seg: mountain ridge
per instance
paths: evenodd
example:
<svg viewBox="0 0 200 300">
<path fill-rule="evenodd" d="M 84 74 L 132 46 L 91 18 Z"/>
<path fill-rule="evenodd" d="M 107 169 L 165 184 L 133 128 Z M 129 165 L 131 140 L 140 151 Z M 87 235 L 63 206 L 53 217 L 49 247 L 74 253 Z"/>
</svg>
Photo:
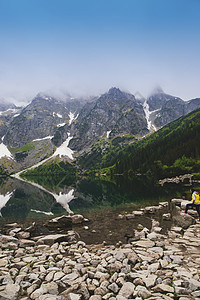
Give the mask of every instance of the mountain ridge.
<svg viewBox="0 0 200 300">
<path fill-rule="evenodd" d="M 71 137 L 69 146 L 75 153 L 75 158 L 88 157 L 86 154 L 96 150 L 103 139 L 108 146 L 113 148 L 118 147 L 124 143 L 132 143 L 137 140 L 162 127 L 180 117 L 200 107 L 200 98 L 192 99 L 188 101 L 184 101 L 180 98 L 169 95 L 165 93 L 161 89 L 157 89 L 149 98 L 142 100 L 129 93 L 121 91 L 119 88 L 113 87 L 99 97 L 87 100 L 81 99 L 72 99 L 68 97 L 65 102 L 40 92 L 26 107 L 16 109 L 16 111 L 2 111 L 0 114 L 0 142 L 3 142 L 9 149 L 18 163 L 17 170 L 20 170 L 20 166 L 27 167 L 47 157 L 68 138 Z M 40 151 L 40 155 L 36 153 L 34 162 L 34 149 L 42 149 L 39 145 L 27 150 L 25 146 L 34 141 L 35 145 L 44 139 L 48 140 L 47 144 L 50 151 L 45 150 L 45 142 L 41 144 L 44 152 Z M 97 154 L 100 160 L 102 155 Z"/>
</svg>

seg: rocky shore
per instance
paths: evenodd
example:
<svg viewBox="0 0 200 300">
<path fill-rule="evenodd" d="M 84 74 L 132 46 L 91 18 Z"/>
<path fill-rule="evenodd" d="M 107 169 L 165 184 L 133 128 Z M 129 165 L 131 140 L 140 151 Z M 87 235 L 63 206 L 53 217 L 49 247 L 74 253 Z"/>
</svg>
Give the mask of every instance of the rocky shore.
<svg viewBox="0 0 200 300">
<path fill-rule="evenodd" d="M 64 234 L 58 233 L 37 236 L 32 234 L 34 226 L 22 230 L 17 224 L 8 224 L 6 232 L 0 233 L 0 299 L 11 299 L 68 300 L 90 299 L 94 300 L 107 299 L 114 300 L 135 299 L 139 300 L 146 299 L 170 299 L 177 299 L 181 300 L 192 299 L 200 299 L 200 226 L 194 217 L 195 212 L 191 211 L 192 216 L 183 214 L 184 201 L 175 199 L 171 202 L 175 204 L 176 217 L 173 217 L 173 226 L 163 235 L 160 225 L 153 217 L 153 212 L 159 208 L 157 206 L 145 209 L 152 217 L 152 225 L 150 230 L 140 224 L 138 224 L 133 236 L 125 244 L 119 241 L 114 245 L 106 245 L 106 243 L 95 245 L 86 245 L 75 231 L 70 230 Z M 79 215 L 71 217 L 64 216 L 50 221 L 49 226 L 53 227 L 59 222 L 65 224 L 77 224 L 88 221 Z M 131 216 L 145 213 L 144 209 L 139 212 L 135 212 Z M 170 213 L 165 215 L 166 219 L 171 217 Z M 160 203 L 160 207 L 166 204 Z M 125 217 L 121 215 L 119 219 Z"/>
</svg>

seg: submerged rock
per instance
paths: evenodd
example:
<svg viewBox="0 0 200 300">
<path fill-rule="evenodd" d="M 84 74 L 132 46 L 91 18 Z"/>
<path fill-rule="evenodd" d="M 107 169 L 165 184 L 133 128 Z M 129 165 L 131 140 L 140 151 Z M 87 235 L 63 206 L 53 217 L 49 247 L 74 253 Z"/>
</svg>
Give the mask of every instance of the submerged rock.
<svg viewBox="0 0 200 300">
<path fill-rule="evenodd" d="M 72 220 L 71 216 L 68 216 L 64 215 L 56 218 L 54 218 L 49 221 L 48 220 L 47 227 L 52 228 L 63 227 L 67 228 L 71 228 L 72 224 Z"/>
</svg>

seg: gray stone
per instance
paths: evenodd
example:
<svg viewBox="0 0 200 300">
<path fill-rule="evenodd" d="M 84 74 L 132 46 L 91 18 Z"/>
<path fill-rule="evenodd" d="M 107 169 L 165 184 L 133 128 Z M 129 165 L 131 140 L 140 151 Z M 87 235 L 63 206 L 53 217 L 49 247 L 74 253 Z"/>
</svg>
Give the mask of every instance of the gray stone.
<svg viewBox="0 0 200 300">
<path fill-rule="evenodd" d="M 71 228 L 72 222 L 72 217 L 70 216 L 63 215 L 61 216 L 60 216 L 56 218 L 54 218 L 49 221 L 48 220 L 47 226 L 51 228 L 63 227 L 68 228 L 68 227 Z"/>
<path fill-rule="evenodd" d="M 191 293 L 192 296 L 197 298 L 198 297 L 199 299 L 200 295 L 200 290 L 196 291 L 195 291 Z"/>
<path fill-rule="evenodd" d="M 195 224 L 195 219 L 191 216 L 187 214 L 183 214 L 185 213 L 182 214 L 173 216 L 173 218 L 172 218 L 175 225 L 179 227 L 182 227 L 183 229 L 187 229 L 190 225 Z"/>
<path fill-rule="evenodd" d="M 62 278 L 61 280 L 66 283 L 70 283 L 69 282 L 74 280 L 77 278 L 79 277 L 77 276 L 79 276 L 77 272 L 73 272 L 69 274 L 68 274 L 63 277 Z"/>
<path fill-rule="evenodd" d="M 132 242 L 133 245 L 137 247 L 148 248 L 150 248 L 154 246 L 155 244 L 153 241 L 149 240 L 139 240 L 141 241 Z"/>
<path fill-rule="evenodd" d="M 117 295 L 116 299 L 119 300 L 126 300 L 127 298 L 121 295 Z M 114 300 L 115 300 L 114 296 L 113 299 Z M 110 300 L 110 299 L 109 298 L 109 300 Z"/>
<path fill-rule="evenodd" d="M 189 281 L 189 287 L 192 291 L 199 290 L 200 290 L 200 281 L 198 281 L 192 278 L 190 278 Z"/>
<path fill-rule="evenodd" d="M 19 244 L 19 240 L 16 238 L 11 236 L 3 235 L 0 234 L 0 241 L 3 245 L 4 244 L 11 242 L 16 243 L 18 245 Z"/>
<path fill-rule="evenodd" d="M 133 211 L 132 214 L 134 214 L 136 216 L 143 216 L 144 215 L 144 211 L 140 210 L 142 211 Z M 138 227 L 138 229 L 139 229 L 139 228 Z"/>
<path fill-rule="evenodd" d="M 130 282 L 125 282 L 119 292 L 119 296 L 120 295 L 126 298 L 127 300 L 131 295 L 132 297 L 135 288 L 134 284 Z"/>
<path fill-rule="evenodd" d="M 140 297 L 142 297 L 142 299 L 146 299 L 151 296 L 151 292 L 148 291 L 147 288 L 146 288 L 143 286 L 137 286 L 135 290 L 134 295 L 136 295 Z"/>
<path fill-rule="evenodd" d="M 83 296 L 83 299 L 87 299 L 86 300 L 90 298 L 90 296 L 89 292 L 85 283 L 81 283 L 79 287 L 78 292 L 79 293 Z"/>
<path fill-rule="evenodd" d="M 30 238 L 30 232 L 26 232 L 22 231 L 24 232 L 19 232 L 17 235 L 18 238 L 21 239 L 26 239 Z"/>
<path fill-rule="evenodd" d="M 168 285 L 164 284 L 159 284 L 157 285 L 152 289 L 156 292 L 163 292 L 170 293 L 174 293 L 174 288 Z"/>
<path fill-rule="evenodd" d="M 167 214 L 163 214 L 163 220 L 170 220 L 171 216 L 171 214 L 169 213 L 165 213 Z"/>
<path fill-rule="evenodd" d="M 67 234 L 54 234 L 52 235 L 47 235 L 39 239 L 38 238 L 37 245 L 43 244 L 47 245 L 51 245 L 50 246 L 57 242 L 65 242 L 63 241 L 68 242 L 69 240 L 69 235 Z"/>
<path fill-rule="evenodd" d="M 91 300 L 101 300 L 103 298 L 99 295 L 94 295 L 89 298 Z"/>
<path fill-rule="evenodd" d="M 30 247 L 35 245 L 36 244 L 35 241 L 26 239 L 21 239 L 20 242 L 20 247 L 24 248 L 25 247 Z"/>
<path fill-rule="evenodd" d="M 120 272 L 122 265 L 122 263 L 118 261 L 116 261 L 116 262 L 109 265 L 108 264 L 108 268 L 110 273 Z"/>
<path fill-rule="evenodd" d="M 136 218 L 135 217 L 135 214 L 131 213 L 133 214 L 129 214 L 125 215 L 125 216 L 127 220 L 132 219 Z"/>
<path fill-rule="evenodd" d="M 72 218 L 72 224 L 79 224 L 83 223 L 84 219 L 85 218 L 81 215 L 79 214 L 75 214 L 77 215 L 74 215 L 70 218 Z"/>
<path fill-rule="evenodd" d="M 70 293 L 66 296 L 68 297 L 64 299 L 68 300 L 81 300 L 82 296 L 83 295 L 73 293 Z"/>
<path fill-rule="evenodd" d="M 128 262 L 132 265 L 135 265 L 138 261 L 139 259 L 137 254 L 133 251 L 133 252 L 128 253 L 127 258 L 128 258 Z"/>
<path fill-rule="evenodd" d="M 124 253 L 121 251 L 116 251 L 118 252 L 114 253 L 114 255 L 113 255 L 115 259 L 120 260 L 118 261 L 122 261 L 125 257 Z"/>
<path fill-rule="evenodd" d="M 157 275 L 153 274 L 149 275 L 148 277 L 144 278 L 143 279 L 144 282 L 147 288 L 151 288 L 151 287 L 155 286 L 157 277 Z"/>
<path fill-rule="evenodd" d="M 8 260 L 6 259 L 0 259 L 0 267 L 4 267 L 8 264 Z"/>
<path fill-rule="evenodd" d="M 0 291 L 0 298 L 4 299 L 5 297 L 5 299 L 14 300 L 18 298 L 18 294 L 20 289 L 20 285 L 16 284 L 7 284 L 4 289 L 5 290 Z"/>
<path fill-rule="evenodd" d="M 115 293 L 116 294 L 118 292 L 119 288 L 117 284 L 115 283 L 111 283 L 113 284 L 108 285 L 108 289 Z"/>
<path fill-rule="evenodd" d="M 63 277 L 65 276 L 65 272 L 64 274 L 62 271 L 58 271 L 60 272 L 56 272 L 54 275 L 53 281 L 54 279 L 54 281 L 59 280 Z"/>
<path fill-rule="evenodd" d="M 101 296 L 105 295 L 108 291 L 108 289 L 104 287 L 97 287 L 94 292 L 95 295 L 101 295 Z"/>
</svg>

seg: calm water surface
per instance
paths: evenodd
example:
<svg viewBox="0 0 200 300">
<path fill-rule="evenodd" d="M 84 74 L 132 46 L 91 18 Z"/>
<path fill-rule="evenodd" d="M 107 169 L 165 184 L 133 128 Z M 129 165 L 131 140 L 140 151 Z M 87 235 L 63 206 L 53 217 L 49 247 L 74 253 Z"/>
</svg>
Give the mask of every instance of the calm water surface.
<svg viewBox="0 0 200 300">
<path fill-rule="evenodd" d="M 184 185 L 167 184 L 162 187 L 154 183 L 149 179 L 140 176 L 129 182 L 121 177 L 116 179 L 116 183 L 99 180 L 95 180 L 87 178 L 82 178 L 76 180 L 62 176 L 30 177 L 31 182 L 25 182 L 12 178 L 4 179 L 0 179 L 0 221 L 10 221 L 14 222 L 31 220 L 46 217 L 51 217 L 67 213 L 88 213 L 92 211 L 98 212 L 101 208 L 112 209 L 125 209 L 129 207 L 139 207 L 156 204 L 160 201 L 165 201 L 175 197 L 182 197 L 190 188 Z"/>
</svg>

